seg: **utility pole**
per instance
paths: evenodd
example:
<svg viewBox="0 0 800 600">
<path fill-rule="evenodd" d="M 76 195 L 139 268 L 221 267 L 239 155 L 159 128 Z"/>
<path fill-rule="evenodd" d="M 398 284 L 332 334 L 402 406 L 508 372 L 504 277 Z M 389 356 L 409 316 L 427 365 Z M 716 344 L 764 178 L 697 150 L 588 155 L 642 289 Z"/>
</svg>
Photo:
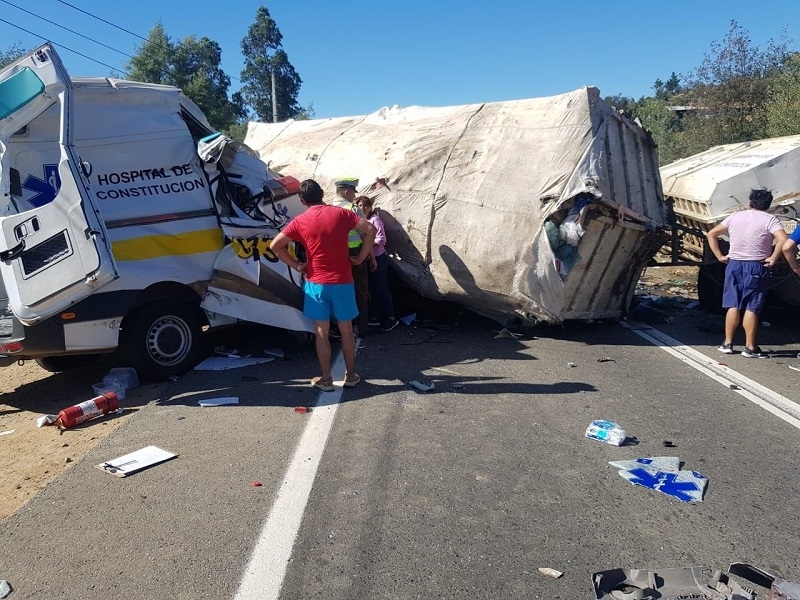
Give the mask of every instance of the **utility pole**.
<svg viewBox="0 0 800 600">
<path fill-rule="evenodd" d="M 273 123 L 277 123 L 277 113 L 276 90 L 276 86 L 275 71 L 274 66 L 271 70 L 271 94 L 273 118 Z"/>
</svg>

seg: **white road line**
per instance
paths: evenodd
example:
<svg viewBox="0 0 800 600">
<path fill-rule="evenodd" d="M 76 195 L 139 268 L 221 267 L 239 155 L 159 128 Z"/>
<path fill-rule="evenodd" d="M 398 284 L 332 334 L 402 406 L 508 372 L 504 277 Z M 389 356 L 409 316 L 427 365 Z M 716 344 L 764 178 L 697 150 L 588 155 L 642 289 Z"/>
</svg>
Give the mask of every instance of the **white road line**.
<svg viewBox="0 0 800 600">
<path fill-rule="evenodd" d="M 656 329 L 640 323 L 621 323 L 628 329 L 714 380 L 726 386 L 750 401 L 797 428 L 800 429 L 800 405 L 722 364 L 687 346 Z"/>
<path fill-rule="evenodd" d="M 322 396 L 310 414 L 308 422 L 291 461 L 267 520 L 257 541 L 234 600 L 278 600 L 292 550 L 310 494 L 312 486 L 341 398 L 343 387 L 337 386 L 335 392 L 321 392 Z M 343 357 L 340 351 L 333 365 L 333 371 L 337 373 L 345 371 Z"/>
</svg>

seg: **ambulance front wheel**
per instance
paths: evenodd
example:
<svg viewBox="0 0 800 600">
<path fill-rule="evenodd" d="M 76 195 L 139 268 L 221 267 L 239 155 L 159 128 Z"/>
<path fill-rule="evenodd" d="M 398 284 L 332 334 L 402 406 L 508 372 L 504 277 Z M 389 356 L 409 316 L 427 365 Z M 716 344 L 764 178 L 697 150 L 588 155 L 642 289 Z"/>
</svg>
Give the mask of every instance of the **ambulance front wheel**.
<svg viewBox="0 0 800 600">
<path fill-rule="evenodd" d="M 124 326 L 123 335 L 122 350 L 126 363 L 134 367 L 141 378 L 153 380 L 163 380 L 173 375 L 181 374 L 190 369 L 197 361 L 200 353 L 202 329 L 199 309 L 190 304 L 171 301 L 159 301 L 143 307 L 136 315 L 132 315 L 132 325 Z"/>
</svg>

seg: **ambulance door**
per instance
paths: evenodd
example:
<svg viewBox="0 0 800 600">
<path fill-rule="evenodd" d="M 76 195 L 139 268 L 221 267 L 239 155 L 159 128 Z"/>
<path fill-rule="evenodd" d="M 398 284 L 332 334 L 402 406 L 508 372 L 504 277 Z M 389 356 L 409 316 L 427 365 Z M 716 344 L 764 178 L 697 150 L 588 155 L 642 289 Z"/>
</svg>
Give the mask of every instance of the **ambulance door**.
<svg viewBox="0 0 800 600">
<path fill-rule="evenodd" d="M 18 213 L 0 219 L 0 270 L 9 295 L 9 305 L 16 316 L 25 324 L 31 324 L 57 314 L 118 277 L 105 228 L 88 192 L 86 178 L 81 174 L 82 167 L 74 147 L 72 83 L 58 55 L 49 45 L 45 45 L 0 72 L 0 153 L 2 192 L 5 202 L 14 201 L 10 179 L 13 157 L 8 150 L 8 139 L 55 103 L 60 106 L 59 163 L 57 167 L 60 185 L 52 200 L 35 208 L 17 205 Z"/>
</svg>

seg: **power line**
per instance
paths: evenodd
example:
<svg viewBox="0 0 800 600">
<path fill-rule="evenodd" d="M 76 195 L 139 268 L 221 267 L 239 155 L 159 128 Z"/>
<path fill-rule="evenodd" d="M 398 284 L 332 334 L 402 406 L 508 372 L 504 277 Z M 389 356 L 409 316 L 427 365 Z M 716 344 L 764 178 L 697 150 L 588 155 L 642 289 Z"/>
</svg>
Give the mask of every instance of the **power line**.
<svg viewBox="0 0 800 600">
<path fill-rule="evenodd" d="M 0 1 L 26 13 L 38 18 L 81 37 L 109 49 L 119 53 L 130 58 L 134 57 L 120 50 L 119 50 L 69 28 L 25 9 L 7 0 L 0 0 Z"/>
<path fill-rule="evenodd" d="M 147 39 L 141 36 L 122 27 L 108 21 L 91 13 L 73 5 L 63 0 L 57 0 L 61 3 L 96 19 L 118 29 L 136 37 L 144 41 L 148 41 Z"/>
<path fill-rule="evenodd" d="M 56 43 L 59 48 L 64 48 L 64 49 L 82 57 L 109 68 L 116 72 L 121 73 L 127 77 L 128 74 L 123 70 L 93 58 L 59 43 Z M 46 40 L 47 38 L 8 21 L 4 19 L 0 18 L 0 22 L 5 23 L 17 29 L 41 39 Z"/>
<path fill-rule="evenodd" d="M 82 9 L 64 0 L 56 0 L 59 2 L 71 8 L 109 25 L 142 40 L 147 43 L 152 43 L 162 50 L 173 50 L 172 48 L 163 45 L 159 42 L 156 42 L 115 24 L 92 13 Z M 240 83 L 243 83 L 240 79 L 232 75 L 228 75 L 220 66 L 220 69 L 225 76 Z M 0 0 L 4 2 L 7 0 Z M 131 57 L 130 55 L 125 55 Z"/>
</svg>

